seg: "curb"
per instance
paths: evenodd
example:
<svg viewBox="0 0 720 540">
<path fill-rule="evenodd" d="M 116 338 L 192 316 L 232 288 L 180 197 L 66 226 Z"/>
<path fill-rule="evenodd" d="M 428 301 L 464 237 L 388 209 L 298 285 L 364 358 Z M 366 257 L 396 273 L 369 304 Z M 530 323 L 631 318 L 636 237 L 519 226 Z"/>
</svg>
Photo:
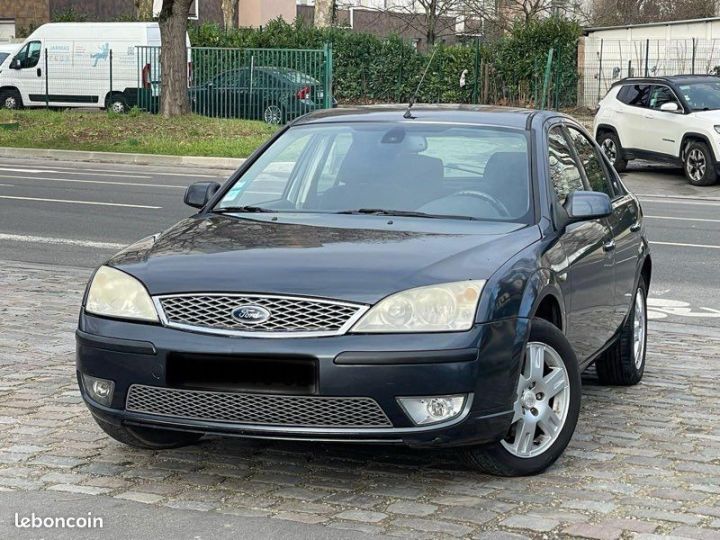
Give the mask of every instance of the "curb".
<svg viewBox="0 0 720 540">
<path fill-rule="evenodd" d="M 49 160 L 123 164 L 172 166 L 179 167 L 184 166 L 223 169 L 236 169 L 246 160 L 242 158 L 160 155 L 133 153 L 125 153 L 84 151 L 23 148 L 0 147 L 0 158 L 48 159 Z"/>
</svg>

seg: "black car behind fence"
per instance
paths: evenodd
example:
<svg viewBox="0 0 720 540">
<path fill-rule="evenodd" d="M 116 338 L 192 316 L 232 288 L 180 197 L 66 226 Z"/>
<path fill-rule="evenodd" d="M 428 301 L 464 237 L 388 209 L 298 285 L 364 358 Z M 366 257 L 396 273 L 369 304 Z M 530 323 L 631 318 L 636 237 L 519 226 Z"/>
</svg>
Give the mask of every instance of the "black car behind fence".
<svg viewBox="0 0 720 540">
<path fill-rule="evenodd" d="M 332 107 L 335 103 L 332 96 L 332 50 L 330 44 L 321 49 L 251 49 L 192 47 L 188 53 L 189 95 L 193 112 L 205 115 L 226 118 L 239 118 L 261 120 L 273 124 L 281 124 L 313 110 Z M 160 62 L 160 47 L 137 47 L 138 75 L 138 107 L 156 113 L 162 88 Z"/>
</svg>

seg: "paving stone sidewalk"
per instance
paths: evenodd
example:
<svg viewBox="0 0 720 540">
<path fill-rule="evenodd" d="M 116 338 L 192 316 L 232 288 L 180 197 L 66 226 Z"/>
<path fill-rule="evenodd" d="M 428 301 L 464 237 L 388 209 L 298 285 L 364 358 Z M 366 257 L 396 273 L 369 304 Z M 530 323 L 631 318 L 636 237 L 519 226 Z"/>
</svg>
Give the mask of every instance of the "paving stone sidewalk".
<svg viewBox="0 0 720 540">
<path fill-rule="evenodd" d="M 417 539 L 448 537 L 507 539 L 524 538 L 654 538 L 658 535 L 700 539 L 720 538 L 720 396 L 717 373 L 720 362 L 720 340 L 701 334 L 671 334 L 655 324 L 649 338 L 648 365 L 643 383 L 633 388 L 607 388 L 599 386 L 591 373 L 584 377 L 583 408 L 575 437 L 561 460 L 544 475 L 518 479 L 495 478 L 462 469 L 449 451 L 415 451 L 403 448 L 278 442 L 212 438 L 190 448 L 155 453 L 130 449 L 109 439 L 95 426 L 76 389 L 73 336 L 80 299 L 89 271 L 0 262 L 0 491 L 58 491 L 143 502 L 155 508 L 160 519 L 165 508 L 243 516 L 260 516 L 333 527 L 341 538 L 345 529 Z"/>
</svg>

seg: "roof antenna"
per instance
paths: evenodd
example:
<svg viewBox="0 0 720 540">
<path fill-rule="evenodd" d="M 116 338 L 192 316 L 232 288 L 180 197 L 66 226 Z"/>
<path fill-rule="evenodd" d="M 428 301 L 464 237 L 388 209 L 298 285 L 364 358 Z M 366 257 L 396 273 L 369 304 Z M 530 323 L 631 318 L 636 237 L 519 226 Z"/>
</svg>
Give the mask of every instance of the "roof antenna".
<svg viewBox="0 0 720 540">
<path fill-rule="evenodd" d="M 431 64 L 437 50 L 437 47 L 435 47 L 429 60 L 426 66 L 415 92 L 412 96 L 405 112 L 402 117 L 406 119 L 411 119 L 415 118 L 412 114 L 411 109 L 415 103 L 422 84 L 429 68 Z"/>
</svg>

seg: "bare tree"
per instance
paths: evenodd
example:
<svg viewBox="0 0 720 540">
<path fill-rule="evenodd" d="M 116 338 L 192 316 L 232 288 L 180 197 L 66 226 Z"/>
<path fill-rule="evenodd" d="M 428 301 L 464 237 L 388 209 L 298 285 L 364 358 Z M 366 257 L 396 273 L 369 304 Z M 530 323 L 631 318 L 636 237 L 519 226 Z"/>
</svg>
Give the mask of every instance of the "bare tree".
<svg viewBox="0 0 720 540">
<path fill-rule="evenodd" d="M 163 0 L 162 8 L 158 17 L 162 45 L 160 55 L 162 89 L 160 99 L 160 113 L 166 117 L 176 116 L 189 113 L 190 109 L 187 90 L 188 82 L 188 59 L 186 41 L 186 36 L 188 25 L 188 15 L 193 0 Z"/>
<path fill-rule="evenodd" d="M 395 30 L 401 33 L 411 29 L 418 33 L 422 33 L 428 46 L 433 46 L 438 39 L 448 35 L 454 34 L 457 22 L 461 20 L 466 0 L 415 0 L 411 3 L 405 2 L 391 6 L 380 12 L 393 18 L 395 23 Z"/>
<path fill-rule="evenodd" d="M 226 30 L 235 26 L 236 26 L 236 12 L 238 0 L 222 0 L 221 8 L 223 15 L 224 25 Z"/>
<path fill-rule="evenodd" d="M 579 2 L 575 0 L 466 0 L 466 12 L 470 18 L 483 20 L 487 26 L 493 27 L 499 31 L 508 31 L 517 21 L 525 24 L 552 15 L 575 18 L 579 13 Z"/>
<path fill-rule="evenodd" d="M 632 24 L 701 18 L 715 16 L 717 12 L 718 4 L 717 0 L 592 0 L 590 7 L 589 20 L 593 26 L 604 26 Z"/>
<path fill-rule="evenodd" d="M 146 20 L 150 20 L 152 18 L 153 4 L 153 0 L 134 0 L 135 15 L 137 19 L 142 21 Z"/>
<path fill-rule="evenodd" d="M 320 28 L 332 26 L 333 22 L 335 9 L 335 0 L 315 0 L 314 15 L 314 26 Z"/>
</svg>

